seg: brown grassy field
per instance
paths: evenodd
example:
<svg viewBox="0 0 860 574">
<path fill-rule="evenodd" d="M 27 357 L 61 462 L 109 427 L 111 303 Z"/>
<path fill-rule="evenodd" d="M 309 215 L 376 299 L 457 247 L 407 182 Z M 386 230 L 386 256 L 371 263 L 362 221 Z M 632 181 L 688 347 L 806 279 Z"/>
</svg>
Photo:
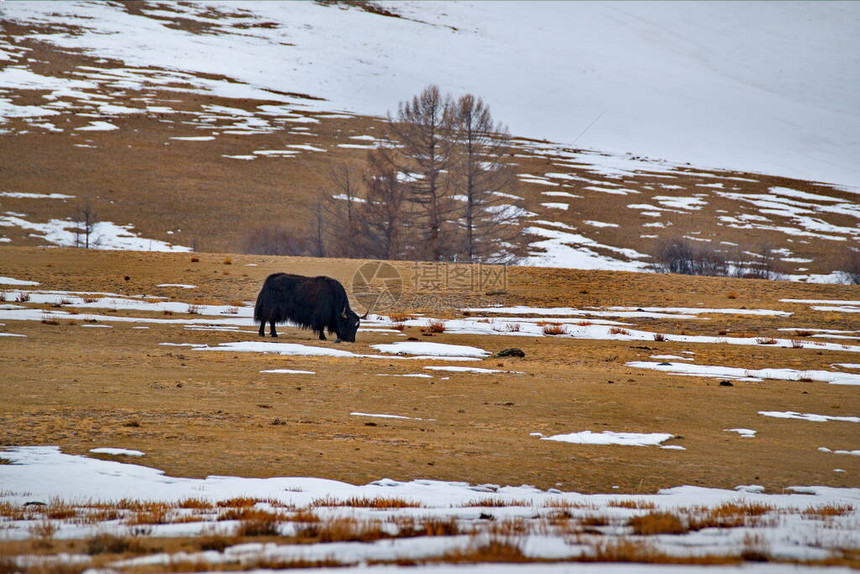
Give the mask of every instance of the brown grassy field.
<svg viewBox="0 0 860 574">
<path fill-rule="evenodd" d="M 177 476 L 317 476 L 361 484 L 383 477 L 405 480 L 423 478 L 558 488 L 586 492 L 646 492 L 686 484 L 731 488 L 739 484 L 762 484 L 772 491 L 793 485 L 857 486 L 858 458 L 817 451 L 856 448 L 854 423 L 819 423 L 761 417 L 757 411 L 770 410 L 857 416 L 858 404 L 853 387 L 815 382 L 766 380 L 721 386 L 716 378 L 680 377 L 628 367 L 624 363 L 659 355 L 695 351 L 695 363 L 756 369 L 768 367 L 834 370 L 833 363 L 857 363 L 856 352 L 817 349 L 811 338 L 801 349 L 647 341 L 600 341 L 554 337 L 484 336 L 426 332 L 406 326 L 404 335 L 426 341 L 477 346 L 493 352 L 509 347 L 521 347 L 526 358 L 486 359 L 469 365 L 524 373 L 450 373 L 448 378 L 418 379 L 377 376 L 414 373 L 439 361 L 283 356 L 255 353 L 203 352 L 159 343 L 209 344 L 258 339 L 250 319 L 240 332 L 190 331 L 182 324 L 142 323 L 149 329 L 134 329 L 135 323 L 99 321 L 113 328 L 86 328 L 72 317 L 54 321 L 4 321 L 3 331 L 27 337 L 4 337 L 0 346 L 0 445 L 59 445 L 64 451 L 82 454 L 99 445 L 144 450 L 143 462 Z M 783 310 L 795 313 L 789 317 L 713 315 L 701 320 L 630 319 L 634 327 L 668 335 L 729 333 L 761 338 L 787 336 L 778 328 L 857 330 L 857 322 L 850 313 L 820 312 L 780 298 L 858 300 L 858 287 L 657 275 L 509 267 L 505 292 L 492 295 L 462 291 L 449 294 L 463 306 L 482 300 L 507 305 L 594 307 L 696 306 Z M 29 289 L 167 296 L 183 303 L 236 305 L 253 300 L 266 274 L 276 271 L 333 275 L 350 288 L 357 261 L 208 254 L 163 254 L 4 247 L 0 275 L 41 282 L 40 287 L 5 287 L 7 302 Z M 666 432 L 677 436 L 666 443 L 686 447 L 685 451 L 640 447 L 578 445 L 539 440 L 529 433 L 557 434 L 579 431 Z M 375 354 L 370 345 L 398 340 L 392 333 L 361 332 L 355 344 L 316 341 L 310 332 L 284 327 L 279 340 Z M 441 318 L 463 317 L 458 309 L 417 309 L 410 306 L 421 292 L 408 283 L 399 304 L 388 312 L 423 312 Z M 351 416 L 351 412 L 399 414 L 413 419 L 386 419 Z M 259 371 L 278 368 L 314 371 L 315 375 L 264 374 Z M 756 428 L 756 439 L 742 439 L 724 428 Z M 157 286 L 168 282 L 197 284 L 193 290 Z M 148 315 L 119 309 L 106 315 Z M 21 304 L 50 312 L 50 305 Z"/>
</svg>

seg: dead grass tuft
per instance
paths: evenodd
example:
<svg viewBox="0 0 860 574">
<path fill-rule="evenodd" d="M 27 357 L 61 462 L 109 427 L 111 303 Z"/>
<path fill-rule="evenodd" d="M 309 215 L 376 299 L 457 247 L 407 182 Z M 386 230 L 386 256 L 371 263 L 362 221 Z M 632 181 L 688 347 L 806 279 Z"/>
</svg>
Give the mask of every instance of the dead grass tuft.
<svg viewBox="0 0 860 574">
<path fill-rule="evenodd" d="M 197 498 L 188 498 L 178 502 L 176 505 L 177 508 L 183 509 L 206 510 L 210 510 L 214 508 L 214 504 L 209 501 Z"/>
<path fill-rule="evenodd" d="M 650 512 L 647 514 L 631 518 L 629 522 L 634 534 L 639 535 L 674 534 L 686 534 L 690 529 L 679 517 L 673 514 L 664 512 Z"/>
<path fill-rule="evenodd" d="M 329 543 L 334 542 L 373 542 L 379 540 L 391 538 L 393 536 L 385 531 L 381 522 L 376 520 L 361 520 L 351 517 L 342 517 L 321 522 L 307 523 L 299 528 L 297 536 L 313 542 Z"/>
<path fill-rule="evenodd" d="M 512 542 L 504 540 L 493 540 L 488 543 L 469 549 L 460 549 L 449 552 L 444 555 L 441 561 L 447 563 L 462 564 L 485 563 L 516 563 L 535 562 L 526 556 L 518 546 Z"/>
<path fill-rule="evenodd" d="M 378 498 L 362 498 L 354 497 L 343 501 L 331 499 L 320 499 L 313 502 L 310 506 L 341 507 L 366 508 L 388 509 L 397 508 L 420 508 L 421 504 L 403 499 L 399 498 L 386 498 L 382 497 Z"/>
<path fill-rule="evenodd" d="M 628 335 L 631 333 L 627 330 L 619 327 L 612 327 L 609 329 L 609 333 L 615 335 Z"/>
<path fill-rule="evenodd" d="M 582 562 L 616 562 L 662 564 L 698 564 L 703 565 L 736 564 L 741 561 L 740 557 L 728 555 L 680 556 L 674 556 L 661 551 L 648 541 L 632 541 L 628 539 L 620 539 L 596 543 L 591 553 L 581 556 L 578 560 Z"/>
<path fill-rule="evenodd" d="M 220 508 L 235 508 L 252 507 L 259 503 L 268 501 L 250 497 L 236 497 L 216 502 L 216 506 Z"/>
<path fill-rule="evenodd" d="M 230 508 L 223 512 L 218 517 L 219 521 L 235 520 L 264 522 L 272 520 L 280 520 L 277 514 L 267 510 L 250 507 L 241 507 L 239 508 Z"/>
<path fill-rule="evenodd" d="M 445 322 L 440 320 L 431 320 L 428 324 L 427 330 L 432 333 L 444 333 L 446 330 Z"/>
<path fill-rule="evenodd" d="M 628 499 L 621 499 L 619 500 L 613 500 L 608 503 L 609 508 L 610 507 L 633 509 L 652 510 L 656 509 L 656 505 L 651 501 Z"/>
<path fill-rule="evenodd" d="M 127 552 L 143 553 L 144 549 L 139 540 L 127 537 L 123 537 L 105 533 L 100 533 L 85 541 L 84 546 L 84 552 L 89 555 L 110 554 L 121 554 Z"/>
<path fill-rule="evenodd" d="M 279 532 L 278 526 L 280 521 L 275 514 L 267 513 L 261 516 L 242 520 L 237 527 L 234 534 L 238 537 L 278 536 Z"/>
<path fill-rule="evenodd" d="M 777 344 L 777 340 L 771 337 L 759 337 L 755 339 L 757 343 L 763 345 L 772 345 Z"/>
<path fill-rule="evenodd" d="M 829 518 L 839 516 L 843 516 L 854 511 L 854 506 L 847 504 L 826 504 L 814 507 L 810 507 L 804 510 L 801 514 L 806 518 Z"/>
<path fill-rule="evenodd" d="M 560 324 L 548 324 L 543 326 L 542 331 L 545 335 L 550 335 L 550 336 L 566 334 L 567 332 L 566 328 Z"/>
<path fill-rule="evenodd" d="M 659 342 L 664 342 L 668 340 L 667 336 L 665 334 L 659 333 L 655 333 L 653 336 L 654 341 Z"/>
</svg>

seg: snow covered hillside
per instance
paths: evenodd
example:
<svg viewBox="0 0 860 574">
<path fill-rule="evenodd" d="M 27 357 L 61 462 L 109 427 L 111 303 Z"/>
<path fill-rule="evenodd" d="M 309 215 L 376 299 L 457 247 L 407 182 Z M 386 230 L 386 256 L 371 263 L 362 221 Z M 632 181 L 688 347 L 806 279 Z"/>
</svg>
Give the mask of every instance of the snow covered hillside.
<svg viewBox="0 0 860 574">
<path fill-rule="evenodd" d="M 656 158 L 855 186 L 860 185 L 860 143 L 854 135 L 860 131 L 860 68 L 856 56 L 860 51 L 860 4 L 831 2 L 687 3 L 492 2 L 385 2 L 381 6 L 399 17 L 386 17 L 356 9 L 336 9 L 312 2 L 206 3 L 169 6 L 154 4 L 131 10 L 103 2 L 6 2 L 0 9 L 3 18 L 17 22 L 80 25 L 76 33 L 50 34 L 50 41 L 68 48 L 78 48 L 137 67 L 162 67 L 189 73 L 215 74 L 230 80 L 207 86 L 228 95 L 271 99 L 274 93 L 306 94 L 323 99 L 314 103 L 321 109 L 381 115 L 432 81 L 455 93 L 473 92 L 486 98 L 515 134 L 619 153 L 630 152 Z M 0 73 L 0 86 L 14 83 L 13 73 Z M 178 13 L 184 26 L 170 25 Z"/>
<path fill-rule="evenodd" d="M 192 3 L 0 2 L 0 215 L 0 245 L 81 245 L 80 207 L 87 202 L 98 215 L 90 248 L 247 252 L 255 231 L 284 229 L 306 237 L 319 194 L 342 199 L 330 175 L 335 167 L 361 167 L 386 130 L 382 118 L 432 82 L 456 96 L 468 92 L 483 98 L 514 135 L 506 162 L 517 174 L 516 186 L 500 191 L 525 232 L 519 262 L 526 265 L 630 271 L 655 271 L 663 245 L 676 240 L 718 254 L 733 271 L 758 264 L 772 277 L 815 282 L 845 282 L 852 255 L 860 246 L 859 107 L 857 98 L 860 8 L 851 3 L 780 3 L 394 2 L 357 4 L 297 2 Z M 320 248 L 328 258 L 345 254 Z"/>
</svg>

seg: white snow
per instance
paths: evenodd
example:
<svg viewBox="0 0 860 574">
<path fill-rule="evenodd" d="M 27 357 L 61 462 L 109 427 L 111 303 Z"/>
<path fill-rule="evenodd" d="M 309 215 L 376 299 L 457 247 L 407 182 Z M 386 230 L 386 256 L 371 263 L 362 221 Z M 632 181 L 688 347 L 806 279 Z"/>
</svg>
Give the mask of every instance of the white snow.
<svg viewBox="0 0 860 574">
<path fill-rule="evenodd" d="M 142 238 L 138 236 L 132 231 L 133 225 L 120 225 L 107 221 L 99 221 L 94 224 L 90 236 L 90 248 L 112 250 L 159 251 L 178 252 L 190 252 L 191 248 L 176 245 L 158 240 Z M 55 245 L 62 246 L 75 246 L 83 243 L 84 239 L 83 235 L 74 231 L 77 225 L 73 220 L 67 220 L 53 219 L 46 223 L 33 223 L 16 215 L 0 215 L 0 227 L 18 227 L 31 230 L 40 234 L 35 236 Z"/>
<path fill-rule="evenodd" d="M 37 282 L 17 279 L 9 277 L 0 277 L 0 285 L 25 286 L 35 286 L 40 284 Z"/>
<path fill-rule="evenodd" d="M 73 199 L 75 196 L 57 193 L 36 193 L 14 192 L 0 192 L 0 197 L 20 198 L 29 199 Z"/>
<path fill-rule="evenodd" d="M 724 431 L 729 432 L 734 432 L 739 434 L 743 438 L 754 438 L 757 433 L 757 431 L 751 429 L 743 428 L 733 428 L 729 429 L 724 429 Z"/>
<path fill-rule="evenodd" d="M 581 444 L 604 445 L 647 446 L 659 445 L 675 436 L 668 433 L 637 433 L 604 431 L 597 433 L 587 430 L 566 434 L 560 434 L 549 436 L 545 436 L 540 433 L 532 433 L 532 436 L 537 436 L 544 440 Z"/>
<path fill-rule="evenodd" d="M 624 261 L 598 253 L 593 249 L 603 249 L 622 254 L 629 259 L 638 259 L 650 257 L 632 249 L 620 248 L 601 244 L 594 240 L 583 235 L 535 226 L 524 229 L 526 233 L 544 238 L 530 244 L 529 256 L 523 258 L 520 262 L 524 265 L 584 269 L 599 269 L 625 271 L 643 271 L 649 269 L 648 264 L 638 261 Z"/>
<path fill-rule="evenodd" d="M 261 370 L 260 373 L 285 374 L 307 374 L 312 375 L 316 373 L 313 371 L 302 370 L 286 369 L 271 369 L 267 370 Z"/>
<path fill-rule="evenodd" d="M 514 374 L 524 374 L 521 372 L 482 368 L 455 366 L 425 366 L 424 369 L 438 371 L 474 373 L 481 374 L 507 373 Z"/>
<path fill-rule="evenodd" d="M 481 358 L 491 354 L 487 351 L 476 347 L 470 346 L 425 342 L 413 342 L 405 341 L 388 344 L 380 344 L 372 345 L 372 347 L 383 353 L 414 355 L 455 357 L 477 357 Z"/>
<path fill-rule="evenodd" d="M 759 411 L 758 414 L 769 417 L 778 418 L 803 420 L 816 422 L 837 421 L 860 423 L 860 417 L 852 416 L 832 416 L 807 413 L 800 413 L 792 411 L 783 412 L 777 411 Z"/>
<path fill-rule="evenodd" d="M 832 450 L 826 447 L 819 447 L 817 450 L 821 452 L 846 455 L 855 456 L 860 456 L 860 450 L 854 450 L 850 451 L 846 450 Z"/>
<path fill-rule="evenodd" d="M 359 357 L 356 353 L 344 350 L 293 343 L 278 343 L 254 341 L 239 341 L 220 344 L 216 347 L 195 347 L 194 351 L 214 351 L 271 353 L 283 355 L 308 356 L 353 357 Z"/>
<path fill-rule="evenodd" d="M 161 287 L 171 287 L 189 289 L 194 289 L 198 287 L 195 285 L 185 284 L 165 283 L 163 284 L 159 284 L 156 286 Z"/>
<path fill-rule="evenodd" d="M 625 364 L 636 368 L 657 370 L 677 375 L 681 375 L 735 379 L 743 381 L 758 381 L 766 379 L 778 380 L 799 381 L 805 379 L 842 385 L 860 385 L 860 374 L 843 373 L 831 371 L 813 370 L 777 369 L 773 368 L 761 369 L 747 369 L 732 367 L 715 366 L 680 363 L 660 363 L 641 361 L 632 361 Z"/>
<path fill-rule="evenodd" d="M 399 419 L 410 420 L 423 420 L 425 419 L 403 416 L 399 415 L 385 414 L 376 414 L 357 412 L 351 412 L 350 415 L 353 416 L 369 417 L 374 418 Z"/>
<path fill-rule="evenodd" d="M 144 455 L 143 451 L 129 449 L 105 447 L 98 448 L 93 448 L 88 451 L 95 454 L 104 454 L 118 456 L 128 456 L 139 457 Z"/>
<path fill-rule="evenodd" d="M 119 129 L 118 127 L 108 122 L 104 121 L 92 121 L 86 126 L 80 127 L 75 129 L 79 131 L 110 131 Z"/>
</svg>

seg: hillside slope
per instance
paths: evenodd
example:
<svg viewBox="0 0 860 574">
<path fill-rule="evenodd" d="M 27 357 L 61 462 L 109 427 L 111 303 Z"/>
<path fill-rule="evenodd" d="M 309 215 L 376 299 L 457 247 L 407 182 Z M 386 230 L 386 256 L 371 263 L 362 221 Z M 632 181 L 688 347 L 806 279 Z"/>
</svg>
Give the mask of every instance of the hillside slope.
<svg viewBox="0 0 860 574">
<path fill-rule="evenodd" d="M 69 219 L 89 200 L 102 221 L 134 225 L 126 233 L 153 239 L 115 242 L 116 227 L 102 232 L 101 247 L 173 248 L 163 242 L 200 250 L 241 252 L 252 229 L 275 224 L 305 229 L 313 197 L 328 186 L 327 174 L 334 164 L 359 165 L 381 132 L 380 116 L 432 80 L 457 93 L 468 89 L 485 98 L 517 136 L 536 136 L 579 146 L 518 138 L 511 157 L 521 181 L 512 203 L 532 214 L 522 224 L 535 235 L 526 264 L 645 271 L 660 241 L 685 237 L 728 253 L 759 253 L 764 245 L 777 251 L 779 271 L 798 279 L 835 280 L 826 275 L 860 235 L 854 164 L 857 124 L 854 90 L 857 69 L 850 60 L 857 9 L 851 4 L 732 5 L 730 11 L 711 4 L 652 5 L 571 3 L 534 6 L 517 3 L 385 3 L 388 15 L 352 7 L 306 3 L 184 4 L 4 3 L 2 7 L 0 102 L 3 187 L 0 191 L 1 239 L 15 245 L 70 244 Z M 678 163 L 684 161 L 756 172 L 722 171 Z M 845 185 L 821 184 L 782 176 L 823 180 Z"/>
</svg>

